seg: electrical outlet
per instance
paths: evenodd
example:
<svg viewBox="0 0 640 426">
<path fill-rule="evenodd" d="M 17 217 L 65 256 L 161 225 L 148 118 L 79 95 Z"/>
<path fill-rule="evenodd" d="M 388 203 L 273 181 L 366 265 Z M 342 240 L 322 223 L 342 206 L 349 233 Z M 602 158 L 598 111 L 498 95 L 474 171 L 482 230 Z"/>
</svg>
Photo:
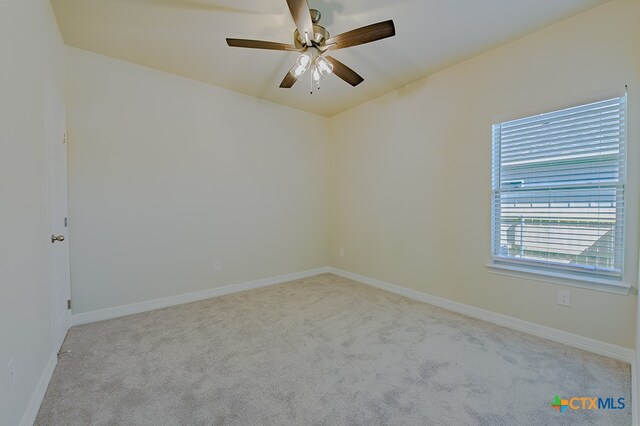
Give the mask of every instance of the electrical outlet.
<svg viewBox="0 0 640 426">
<path fill-rule="evenodd" d="M 558 293 L 558 298 L 557 302 L 558 304 L 563 306 L 570 307 L 571 305 L 571 295 L 569 291 L 565 290 L 559 290 Z"/>
<path fill-rule="evenodd" d="M 214 260 L 214 271 L 221 271 L 223 269 L 222 264 L 223 263 L 219 260 L 218 259 Z"/>
<path fill-rule="evenodd" d="M 16 381 L 15 374 L 15 360 L 12 358 L 9 362 L 7 366 L 8 383 L 9 387 L 9 391 L 12 392 L 15 386 Z"/>
<path fill-rule="evenodd" d="M 339 251 L 339 255 L 340 257 L 344 257 L 345 256 L 345 252 L 344 248 L 340 248 Z"/>
</svg>

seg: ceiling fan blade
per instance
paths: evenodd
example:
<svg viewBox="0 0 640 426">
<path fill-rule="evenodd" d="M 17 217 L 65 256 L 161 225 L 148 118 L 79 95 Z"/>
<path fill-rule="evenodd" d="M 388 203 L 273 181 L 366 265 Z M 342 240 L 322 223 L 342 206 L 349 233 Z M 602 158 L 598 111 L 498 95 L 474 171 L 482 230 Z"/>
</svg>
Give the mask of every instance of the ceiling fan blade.
<svg viewBox="0 0 640 426">
<path fill-rule="evenodd" d="M 226 39 L 228 46 L 233 47 L 247 48 L 260 49 L 272 50 L 287 51 L 299 51 L 295 46 L 287 44 L 274 42 L 257 40 L 243 39 L 228 38 Z"/>
<path fill-rule="evenodd" d="M 314 34 L 313 25 L 310 12 L 308 5 L 307 0 L 287 0 L 288 7 L 301 37 L 302 37 L 306 40 L 305 34 L 307 34 L 309 40 L 314 38 Z"/>
<path fill-rule="evenodd" d="M 334 50 L 355 46 L 368 43 L 390 37 L 395 35 L 395 27 L 392 20 L 388 20 L 349 31 L 331 38 L 326 43 L 329 49 Z"/>
<path fill-rule="evenodd" d="M 364 78 L 362 77 L 350 68 L 334 58 L 330 56 L 324 56 L 333 66 L 333 73 L 340 78 L 354 87 L 358 85 L 364 81 Z"/>
<path fill-rule="evenodd" d="M 286 75 L 282 81 L 279 87 L 282 88 L 291 88 L 297 82 L 298 78 L 294 75 L 292 71 L 295 67 L 295 65 Z"/>
</svg>

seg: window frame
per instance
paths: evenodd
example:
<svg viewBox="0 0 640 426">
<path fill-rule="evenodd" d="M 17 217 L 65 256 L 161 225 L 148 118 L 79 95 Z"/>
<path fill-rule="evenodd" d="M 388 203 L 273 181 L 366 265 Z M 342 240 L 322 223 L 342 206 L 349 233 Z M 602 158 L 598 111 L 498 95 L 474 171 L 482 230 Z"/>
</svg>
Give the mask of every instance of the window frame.
<svg viewBox="0 0 640 426">
<path fill-rule="evenodd" d="M 487 266 L 492 273 L 542 281 L 595 289 L 620 294 L 628 294 L 631 286 L 626 283 L 625 264 L 627 238 L 626 234 L 627 224 L 626 218 L 628 209 L 626 205 L 627 200 L 628 135 L 628 97 L 626 91 L 583 101 L 555 108 L 547 108 L 542 112 L 521 115 L 516 118 L 507 119 L 503 118 L 497 119 L 492 123 L 491 132 L 492 143 L 491 148 L 491 253 L 490 260 Z M 620 273 L 614 273 L 608 274 L 596 267 L 590 270 L 586 265 L 573 267 L 539 261 L 500 256 L 496 250 L 496 245 L 500 245 L 500 237 L 498 233 L 501 212 L 495 212 L 499 207 L 501 194 L 507 192 L 499 184 L 503 166 L 500 159 L 496 165 L 496 159 L 500 157 L 501 151 L 496 154 L 496 138 L 499 146 L 497 150 L 501 150 L 501 125 L 514 121 L 555 113 L 568 109 L 583 107 L 593 103 L 602 102 L 618 98 L 621 104 L 622 116 L 621 125 L 623 129 L 620 144 L 623 150 L 620 163 L 619 181 L 609 187 L 616 188 L 616 198 L 620 189 L 622 206 L 616 205 L 616 217 L 622 211 L 621 219 L 617 219 L 616 224 L 621 221 L 619 236 L 621 240 L 619 251 Z M 498 185 L 496 188 L 496 167 L 498 175 Z"/>
</svg>

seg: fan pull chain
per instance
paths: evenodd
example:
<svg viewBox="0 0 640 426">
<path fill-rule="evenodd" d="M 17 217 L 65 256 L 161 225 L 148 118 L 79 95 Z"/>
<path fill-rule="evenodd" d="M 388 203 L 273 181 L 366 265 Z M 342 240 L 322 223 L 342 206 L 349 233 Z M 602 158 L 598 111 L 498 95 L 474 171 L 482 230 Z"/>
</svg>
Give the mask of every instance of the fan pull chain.
<svg viewBox="0 0 640 426">
<path fill-rule="evenodd" d="M 316 88 L 318 90 L 320 90 L 320 81 L 322 77 L 321 73 L 319 71 L 316 66 L 313 66 L 310 71 L 310 79 L 311 87 L 310 94 L 313 94 L 314 86 L 314 75 L 316 72 L 318 76 Z"/>
</svg>

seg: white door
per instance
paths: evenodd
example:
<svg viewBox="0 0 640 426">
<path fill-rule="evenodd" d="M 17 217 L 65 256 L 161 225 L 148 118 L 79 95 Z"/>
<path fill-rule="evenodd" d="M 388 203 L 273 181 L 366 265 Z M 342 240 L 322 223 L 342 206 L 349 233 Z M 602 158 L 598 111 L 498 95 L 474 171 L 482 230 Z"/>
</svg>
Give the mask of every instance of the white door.
<svg viewBox="0 0 640 426">
<path fill-rule="evenodd" d="M 52 95 L 48 95 L 46 105 L 46 136 L 48 207 L 50 230 L 49 235 L 43 235 L 47 240 L 50 248 L 49 253 L 51 308 L 53 317 L 52 326 L 53 340 L 56 352 L 60 348 L 70 326 L 71 315 L 70 310 L 70 276 L 68 230 L 67 175 L 66 115 L 62 104 Z"/>
</svg>

